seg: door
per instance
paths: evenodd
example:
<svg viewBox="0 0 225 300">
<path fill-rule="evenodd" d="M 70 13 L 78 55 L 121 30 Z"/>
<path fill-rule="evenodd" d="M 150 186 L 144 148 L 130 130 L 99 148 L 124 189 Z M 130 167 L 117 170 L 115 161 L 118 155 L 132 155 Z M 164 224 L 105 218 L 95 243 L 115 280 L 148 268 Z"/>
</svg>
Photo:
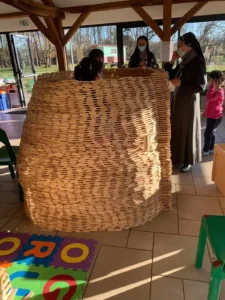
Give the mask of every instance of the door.
<svg viewBox="0 0 225 300">
<path fill-rule="evenodd" d="M 12 58 L 14 62 L 15 70 L 15 74 L 18 86 L 17 86 L 22 106 L 27 106 L 28 103 L 31 97 L 32 91 L 33 86 L 37 76 L 33 60 L 32 55 L 29 38 L 27 36 L 10 34 L 10 41 L 12 48 Z"/>
</svg>

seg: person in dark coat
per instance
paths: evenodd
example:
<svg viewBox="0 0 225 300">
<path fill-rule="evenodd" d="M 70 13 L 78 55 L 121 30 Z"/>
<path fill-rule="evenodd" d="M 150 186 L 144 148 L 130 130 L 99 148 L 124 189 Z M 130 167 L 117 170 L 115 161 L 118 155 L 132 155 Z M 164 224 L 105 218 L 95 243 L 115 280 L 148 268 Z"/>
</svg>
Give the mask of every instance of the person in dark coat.
<svg viewBox="0 0 225 300">
<path fill-rule="evenodd" d="M 133 54 L 132 55 L 129 62 L 128 67 L 131 68 L 138 68 L 138 65 L 141 59 L 142 60 L 145 62 L 145 67 L 153 68 L 154 69 L 158 69 L 159 67 L 159 66 L 153 53 L 150 51 L 149 46 L 148 40 L 146 36 L 140 36 L 137 41 L 137 44 Z"/>
<path fill-rule="evenodd" d="M 188 172 L 193 164 L 200 162 L 202 158 L 201 151 L 201 127 L 200 104 L 200 93 L 205 90 L 206 82 L 206 66 L 204 57 L 199 43 L 196 37 L 193 33 L 189 32 L 180 37 L 178 41 L 178 49 L 174 54 L 171 62 L 164 65 L 165 70 L 169 72 L 170 79 L 175 88 L 171 121 L 171 143 L 172 163 L 182 165 L 181 172 Z M 174 69 L 173 68 L 175 61 L 180 57 L 182 58 L 182 62 Z"/>
</svg>

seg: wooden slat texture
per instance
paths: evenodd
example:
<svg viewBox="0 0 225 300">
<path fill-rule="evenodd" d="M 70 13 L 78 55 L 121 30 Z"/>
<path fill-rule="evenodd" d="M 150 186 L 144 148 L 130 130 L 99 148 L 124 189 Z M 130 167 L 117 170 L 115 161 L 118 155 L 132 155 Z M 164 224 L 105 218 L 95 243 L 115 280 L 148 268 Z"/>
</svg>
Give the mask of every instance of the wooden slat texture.
<svg viewBox="0 0 225 300">
<path fill-rule="evenodd" d="M 170 135 L 170 96 L 168 82 L 168 74 L 162 70 L 153 70 L 127 69 L 104 70 L 104 80 L 89 82 L 79 82 L 74 80 L 72 72 L 62 72 L 40 75 L 35 84 L 25 120 L 19 154 L 17 158 L 17 167 L 19 175 L 19 181 L 23 188 L 26 213 L 32 222 L 44 229 L 75 232 L 84 231 L 122 230 L 141 225 L 156 218 L 163 210 L 172 208 L 171 182 Z"/>
</svg>

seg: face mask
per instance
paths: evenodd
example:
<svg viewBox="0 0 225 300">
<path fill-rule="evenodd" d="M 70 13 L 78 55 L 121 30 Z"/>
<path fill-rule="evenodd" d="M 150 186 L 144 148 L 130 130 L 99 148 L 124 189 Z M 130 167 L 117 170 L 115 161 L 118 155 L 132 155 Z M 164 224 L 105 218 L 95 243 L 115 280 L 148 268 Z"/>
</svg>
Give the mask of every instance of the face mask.
<svg viewBox="0 0 225 300">
<path fill-rule="evenodd" d="M 140 51 L 140 52 L 144 52 L 146 50 L 146 46 L 138 46 L 138 47 Z"/>
<path fill-rule="evenodd" d="M 178 48 L 177 51 L 178 54 L 181 58 L 185 56 L 186 52 L 185 52 Z"/>
</svg>

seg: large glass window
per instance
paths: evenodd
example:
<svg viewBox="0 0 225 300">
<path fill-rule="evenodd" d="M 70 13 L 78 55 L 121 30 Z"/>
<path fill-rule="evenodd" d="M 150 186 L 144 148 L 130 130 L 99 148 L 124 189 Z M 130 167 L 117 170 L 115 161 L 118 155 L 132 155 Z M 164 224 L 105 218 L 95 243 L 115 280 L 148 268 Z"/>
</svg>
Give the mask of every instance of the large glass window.
<svg viewBox="0 0 225 300">
<path fill-rule="evenodd" d="M 10 55 L 8 47 L 7 39 L 5 34 L 0 34 L 0 78 L 5 79 L 6 79 L 11 82 L 12 81 L 11 79 L 15 80 L 14 79 L 14 75 L 10 57 Z"/>
<path fill-rule="evenodd" d="M 82 58 L 87 56 L 92 49 L 97 48 L 101 49 L 104 53 L 104 61 L 107 67 L 112 67 L 117 65 L 118 63 L 117 37 L 116 32 L 116 26 L 101 26 L 97 27 L 80 28 L 77 32 L 72 38 L 71 41 L 73 54 L 74 64 L 78 64 L 82 59 Z"/>
<path fill-rule="evenodd" d="M 202 50 L 206 61 L 207 67 L 207 71 L 209 72 L 213 70 L 218 70 L 225 71 L 225 34 L 224 36 L 225 28 L 225 21 L 209 21 L 211 22 L 190 23 L 183 26 L 181 30 L 181 35 L 185 33 L 190 31 L 194 33 L 197 37 L 201 45 Z"/>
<path fill-rule="evenodd" d="M 125 66 L 127 66 L 129 62 L 130 58 L 134 51 L 137 44 L 137 40 L 139 36 L 143 35 L 147 37 L 149 42 L 150 51 L 153 52 L 159 65 L 161 66 L 160 55 L 161 40 L 159 38 L 151 29 L 152 28 L 145 26 L 147 27 L 143 27 L 127 28 L 123 29 L 123 33 L 124 53 L 124 62 Z M 177 33 L 173 35 L 172 40 L 174 43 L 175 49 L 176 47 L 178 37 L 178 33 Z"/>
</svg>

